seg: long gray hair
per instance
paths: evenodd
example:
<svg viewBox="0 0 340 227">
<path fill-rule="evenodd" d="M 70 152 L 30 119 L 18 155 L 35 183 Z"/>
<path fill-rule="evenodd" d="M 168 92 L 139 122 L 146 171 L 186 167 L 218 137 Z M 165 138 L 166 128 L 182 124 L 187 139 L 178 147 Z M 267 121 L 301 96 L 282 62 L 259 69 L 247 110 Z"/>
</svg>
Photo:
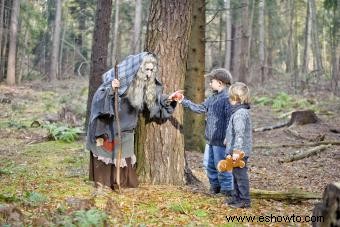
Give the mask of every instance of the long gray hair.
<svg viewBox="0 0 340 227">
<path fill-rule="evenodd" d="M 155 105 L 156 99 L 156 85 L 155 81 L 156 77 L 156 74 L 158 70 L 157 65 L 157 60 L 152 54 L 148 54 L 150 55 L 145 56 L 141 65 L 136 75 L 136 78 L 132 82 L 127 91 L 127 96 L 129 100 L 131 105 L 135 108 L 139 110 L 143 109 L 144 102 L 147 106 L 149 110 L 151 108 Z M 152 70 L 151 75 L 147 80 L 146 70 L 146 63 L 153 63 L 153 72 Z"/>
</svg>

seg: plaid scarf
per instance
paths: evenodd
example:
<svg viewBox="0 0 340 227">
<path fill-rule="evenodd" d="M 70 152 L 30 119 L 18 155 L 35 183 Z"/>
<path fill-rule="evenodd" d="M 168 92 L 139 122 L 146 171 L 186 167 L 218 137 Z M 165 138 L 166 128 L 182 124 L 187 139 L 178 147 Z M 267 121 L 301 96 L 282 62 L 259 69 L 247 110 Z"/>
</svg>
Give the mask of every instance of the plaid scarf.
<svg viewBox="0 0 340 227">
<path fill-rule="evenodd" d="M 144 57 L 148 54 L 153 54 L 149 52 L 142 52 L 140 53 L 135 55 L 131 55 L 125 58 L 118 66 L 118 79 L 120 82 L 120 86 L 118 90 L 118 92 L 119 96 L 123 95 L 135 77 L 137 72 L 139 69 Z M 114 67 L 102 75 L 102 79 L 105 86 L 111 86 L 111 81 L 116 78 L 115 77 L 115 69 Z"/>
</svg>

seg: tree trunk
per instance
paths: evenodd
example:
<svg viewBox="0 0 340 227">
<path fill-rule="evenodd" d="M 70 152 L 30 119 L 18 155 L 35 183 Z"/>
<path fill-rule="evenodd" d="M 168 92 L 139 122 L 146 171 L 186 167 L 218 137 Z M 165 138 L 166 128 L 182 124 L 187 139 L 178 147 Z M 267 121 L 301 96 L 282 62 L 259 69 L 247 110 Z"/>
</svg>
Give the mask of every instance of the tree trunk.
<svg viewBox="0 0 340 227">
<path fill-rule="evenodd" d="M 193 18 L 190 38 L 189 43 L 189 49 L 186 72 L 184 91 L 185 89 L 185 95 L 191 100 L 196 103 L 201 103 L 204 99 L 204 84 L 205 62 L 205 41 L 204 43 L 205 35 L 205 1 L 203 0 L 196 1 L 193 7 Z M 204 115 L 193 113 L 192 111 L 185 109 L 184 112 L 184 133 L 185 149 L 193 151 L 203 151 L 205 145 L 204 132 Z"/>
<path fill-rule="evenodd" d="M 97 5 L 95 23 L 93 34 L 92 49 L 91 60 L 88 97 L 86 117 L 85 128 L 87 128 L 89 120 L 92 100 L 94 94 L 97 89 L 102 82 L 102 75 L 107 69 L 108 46 L 109 40 L 111 15 L 112 7 L 112 0 L 98 0 Z"/>
<path fill-rule="evenodd" d="M 62 0 L 56 0 L 56 12 L 54 24 L 53 40 L 52 43 L 51 56 L 49 74 L 49 80 L 54 82 L 57 78 L 58 72 L 58 65 L 59 49 L 60 42 L 61 22 L 61 18 L 62 4 Z"/>
<path fill-rule="evenodd" d="M 316 9 L 315 0 L 309 0 L 310 2 L 310 9 L 312 28 L 313 45 L 315 50 L 315 54 L 317 70 L 318 79 L 320 80 L 320 76 L 322 75 L 324 70 L 323 67 L 321 54 L 320 47 L 320 41 L 318 37 L 319 33 L 317 23 L 316 13 Z"/>
<path fill-rule="evenodd" d="M 260 67 L 261 83 L 263 86 L 265 78 L 264 69 L 265 58 L 264 45 L 264 33 L 265 35 L 264 26 L 264 11 L 265 5 L 264 0 L 259 0 L 259 15 L 258 19 L 259 27 L 259 55 Z"/>
<path fill-rule="evenodd" d="M 313 211 L 312 217 L 317 217 L 318 219 L 317 221 L 313 222 L 313 227 L 321 227 L 336 226 L 340 226 L 340 218 L 339 214 L 340 206 L 339 200 L 340 202 L 340 182 L 336 182 L 329 184 L 325 189 L 323 194 L 323 198 L 321 203 L 317 203 L 314 208 Z"/>
<path fill-rule="evenodd" d="M 286 62 L 286 72 L 288 73 L 292 73 L 293 69 L 293 63 L 294 65 L 293 56 L 293 30 L 294 12 L 294 0 L 290 0 L 288 1 L 289 19 L 288 17 L 289 22 L 289 26 L 288 39 L 287 43 L 288 43 Z M 291 84 L 293 85 L 293 78 Z"/>
<path fill-rule="evenodd" d="M 0 65 L 3 65 L 1 57 L 2 55 L 1 56 L 2 50 L 2 45 L 3 29 L 4 24 L 3 22 L 4 12 L 5 0 L 0 0 Z M 0 80 L 1 78 L 1 71 L 0 73 Z"/>
<path fill-rule="evenodd" d="M 225 53 L 225 68 L 230 71 L 232 69 L 230 68 L 231 62 L 231 41 L 232 43 L 231 36 L 232 38 L 231 33 L 231 13 L 230 0 L 225 0 L 226 16 L 226 32 Z"/>
<path fill-rule="evenodd" d="M 11 16 L 10 32 L 9 37 L 9 50 L 8 54 L 7 71 L 7 84 L 11 86 L 16 84 L 15 83 L 16 65 L 16 53 L 17 45 L 18 23 L 18 18 L 20 10 L 20 0 L 13 0 L 13 2 Z"/>
<path fill-rule="evenodd" d="M 309 63 L 311 38 L 311 29 L 312 21 L 310 13 L 311 11 L 310 0 L 308 0 L 307 3 L 307 13 L 306 18 L 305 37 L 304 49 L 303 60 L 303 67 L 302 69 L 303 73 L 307 73 L 309 70 Z"/>
<path fill-rule="evenodd" d="M 111 51 L 110 56 L 110 60 L 109 65 L 110 65 L 114 66 L 117 60 L 117 52 L 118 38 L 119 20 L 119 16 L 120 0 L 115 0 L 115 12 L 114 27 L 112 35 Z"/>
<path fill-rule="evenodd" d="M 140 50 L 140 37 L 142 17 L 142 0 L 135 0 L 135 13 L 134 24 L 134 28 L 132 36 L 132 46 L 131 44 L 132 51 L 130 52 L 134 53 L 138 53 Z"/>
<path fill-rule="evenodd" d="M 249 4 L 249 0 L 243 0 L 242 3 L 243 3 L 241 23 L 242 23 L 241 33 L 241 37 L 240 56 L 239 75 L 239 81 L 246 83 L 247 83 L 248 73 L 248 58 L 247 60 L 248 55 L 247 50 L 248 52 L 248 40 L 249 36 L 248 31 L 248 24 Z"/>
<path fill-rule="evenodd" d="M 339 10 L 336 8 L 340 5 L 339 3 L 338 6 L 333 6 L 333 19 L 332 23 L 333 25 L 331 29 L 331 76 L 332 74 L 331 86 L 334 93 L 334 94 L 339 95 L 340 91 L 339 91 L 340 71 L 340 59 L 339 52 L 340 54 L 339 39 L 336 37 L 339 37 L 339 33 L 338 31 L 339 29 L 337 25 L 338 25 L 340 19 L 340 15 Z"/>
<path fill-rule="evenodd" d="M 155 53 L 159 59 L 159 71 L 160 79 L 164 85 L 166 93 L 183 88 L 186 68 L 186 61 L 188 53 L 189 39 L 192 16 L 192 7 L 193 1 L 189 0 L 185 1 L 181 0 L 153 0 L 151 3 L 146 42 L 146 50 Z M 151 122 L 146 116 L 141 117 L 138 125 L 136 139 L 137 169 L 141 181 L 162 184 L 162 183 L 169 184 L 181 185 L 185 182 L 184 171 L 185 164 L 184 151 L 184 142 L 183 137 L 180 131 L 180 126 L 183 121 L 183 108 L 177 108 L 171 119 L 161 125 L 155 122 Z"/>
</svg>

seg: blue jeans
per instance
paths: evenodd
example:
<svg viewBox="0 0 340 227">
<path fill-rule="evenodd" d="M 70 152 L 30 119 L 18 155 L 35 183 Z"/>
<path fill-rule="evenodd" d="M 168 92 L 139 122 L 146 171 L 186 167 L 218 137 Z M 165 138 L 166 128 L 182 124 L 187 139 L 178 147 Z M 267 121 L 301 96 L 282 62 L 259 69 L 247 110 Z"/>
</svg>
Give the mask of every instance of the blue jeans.
<svg viewBox="0 0 340 227">
<path fill-rule="evenodd" d="M 233 200 L 240 202 L 244 202 L 245 203 L 250 204 L 250 192 L 249 180 L 247 163 L 248 159 L 246 156 L 244 159 L 246 163 L 246 166 L 242 168 L 234 168 L 232 172 L 234 178 L 234 182 L 235 188 L 233 195 Z"/>
<path fill-rule="evenodd" d="M 208 154 L 209 152 L 207 169 L 209 181 L 210 182 L 211 188 L 216 189 L 220 188 L 221 191 L 231 191 L 234 189 L 234 185 L 233 176 L 231 172 L 218 172 L 217 170 L 217 166 L 218 162 L 224 159 L 225 159 L 226 153 L 225 154 L 226 147 L 208 145 L 209 149 Z"/>
<path fill-rule="evenodd" d="M 207 174 L 208 163 L 209 155 L 209 144 L 206 144 L 205 147 L 203 159 L 203 168 L 206 174 Z"/>
</svg>

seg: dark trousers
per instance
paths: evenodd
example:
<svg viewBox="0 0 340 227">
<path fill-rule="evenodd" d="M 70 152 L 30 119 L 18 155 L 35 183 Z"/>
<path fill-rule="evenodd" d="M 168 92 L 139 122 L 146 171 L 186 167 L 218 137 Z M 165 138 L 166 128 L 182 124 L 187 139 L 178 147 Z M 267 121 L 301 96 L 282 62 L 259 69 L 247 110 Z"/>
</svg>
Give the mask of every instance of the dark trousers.
<svg viewBox="0 0 340 227">
<path fill-rule="evenodd" d="M 249 204 L 250 204 L 250 191 L 249 180 L 248 169 L 247 164 L 245 167 L 241 168 L 234 168 L 232 172 L 233 173 L 234 183 L 234 188 L 233 199 L 239 202 L 243 202 Z M 247 162 L 247 158 L 245 158 L 246 164 Z"/>
</svg>

